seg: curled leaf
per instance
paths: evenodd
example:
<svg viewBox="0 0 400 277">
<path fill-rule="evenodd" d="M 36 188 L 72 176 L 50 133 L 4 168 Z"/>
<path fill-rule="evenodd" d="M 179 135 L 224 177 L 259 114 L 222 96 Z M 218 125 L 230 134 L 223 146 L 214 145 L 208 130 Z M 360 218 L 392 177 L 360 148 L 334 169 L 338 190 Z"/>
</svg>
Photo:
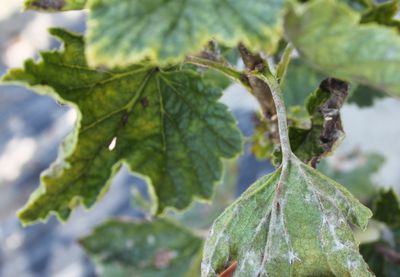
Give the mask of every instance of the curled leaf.
<svg viewBox="0 0 400 277">
<path fill-rule="evenodd" d="M 307 99 L 306 108 L 311 120 L 311 126 L 308 130 L 294 126 L 289 127 L 289 134 L 291 146 L 293 151 L 303 162 L 308 163 L 315 167 L 321 158 L 331 153 L 338 145 L 344 137 L 344 133 L 341 121 L 340 110 L 344 103 L 348 93 L 348 84 L 342 81 L 332 78 L 328 78 L 321 82 L 320 87 Z"/>
</svg>

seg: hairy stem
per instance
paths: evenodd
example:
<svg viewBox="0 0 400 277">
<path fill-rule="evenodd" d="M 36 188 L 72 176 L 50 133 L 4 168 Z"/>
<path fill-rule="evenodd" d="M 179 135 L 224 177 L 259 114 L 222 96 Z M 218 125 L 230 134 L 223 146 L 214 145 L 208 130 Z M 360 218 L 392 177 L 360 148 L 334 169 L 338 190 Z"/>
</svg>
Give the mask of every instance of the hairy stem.
<svg viewBox="0 0 400 277">
<path fill-rule="evenodd" d="M 187 56 L 185 62 L 188 63 L 216 70 L 224 74 L 231 79 L 240 83 L 247 89 L 251 92 L 251 89 L 246 79 L 244 78 L 243 77 L 243 73 L 228 65 L 216 60 L 210 58 L 206 58 L 195 56 L 189 55 L 191 56 Z"/>
<path fill-rule="evenodd" d="M 269 87 L 275 104 L 277 120 L 278 120 L 279 136 L 281 145 L 282 155 L 282 164 L 285 168 L 291 157 L 292 153 L 290 143 L 288 130 L 286 110 L 280 86 L 277 79 L 271 74 L 267 74 L 265 75 L 258 75 L 261 80 L 265 81 Z"/>
</svg>

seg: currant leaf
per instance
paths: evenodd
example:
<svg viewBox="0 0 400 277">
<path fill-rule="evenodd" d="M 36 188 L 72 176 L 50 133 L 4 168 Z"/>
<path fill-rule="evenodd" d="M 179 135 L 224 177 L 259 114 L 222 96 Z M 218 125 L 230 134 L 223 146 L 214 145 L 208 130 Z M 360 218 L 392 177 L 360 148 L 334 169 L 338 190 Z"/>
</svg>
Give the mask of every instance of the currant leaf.
<svg viewBox="0 0 400 277">
<path fill-rule="evenodd" d="M 400 69 L 400 38 L 395 29 L 371 23 L 360 25 L 360 15 L 352 10 L 346 5 L 333 0 L 315 0 L 302 5 L 293 5 L 286 16 L 285 27 L 287 36 L 301 55 L 310 65 L 332 77 L 376 88 L 395 96 L 400 96 L 400 82 L 398 76 Z"/>
<path fill-rule="evenodd" d="M 179 224 L 170 220 L 164 219 L 160 219 L 150 222 L 138 222 L 130 221 L 112 220 L 101 225 L 95 228 L 92 234 L 80 240 L 81 244 L 93 259 L 99 264 L 102 269 L 102 276 L 136 276 L 151 277 L 166 276 L 187 277 L 196 276 L 200 270 L 201 252 L 203 240 Z"/>
<path fill-rule="evenodd" d="M 206 241 L 202 266 L 202 276 L 214 276 L 223 271 L 233 263 L 237 261 L 237 267 L 233 276 L 373 276 L 358 251 L 358 247 L 348 221 L 364 229 L 372 214 L 370 210 L 364 206 L 348 192 L 345 188 L 302 162 L 292 155 L 286 172 L 281 167 L 275 172 L 260 179 L 254 184 L 216 220 Z"/>
<path fill-rule="evenodd" d="M 88 5 L 90 12 L 88 22 L 88 44 L 87 53 L 90 64 L 112 66 L 131 64 L 150 57 L 155 63 L 162 64 L 181 61 L 186 54 L 200 51 L 206 43 L 213 38 L 217 39 L 227 46 L 235 46 L 241 41 L 257 50 L 263 49 L 270 52 L 274 49 L 279 39 L 282 27 L 280 16 L 283 11 L 284 0 L 271 0 L 266 2 L 261 0 L 248 1 L 244 0 L 226 0 L 222 1 L 206 0 L 201 1 L 195 0 L 180 1 L 162 0 L 143 1 L 139 0 L 89 0 Z"/>
<path fill-rule="evenodd" d="M 31 60 L 27 61 L 24 68 L 11 70 L 2 81 L 23 84 L 41 94 L 50 95 L 61 103 L 65 103 L 75 108 L 79 115 L 75 130 L 64 141 L 57 160 L 42 176 L 42 184 L 18 215 L 24 224 L 47 219 L 50 213 L 54 213 L 62 220 L 67 219 L 71 211 L 77 204 L 82 203 L 86 207 L 91 207 L 101 195 L 105 193 L 113 176 L 124 163 L 130 170 L 145 177 L 151 185 L 149 190 L 154 192 L 154 212 L 161 213 L 167 207 L 184 208 L 188 206 L 194 197 L 207 199 L 211 197 L 214 183 L 221 179 L 222 167 L 221 158 L 232 158 L 241 151 L 242 139 L 234 119 L 225 106 L 217 102 L 222 90 L 208 87 L 202 76 L 191 70 L 180 70 L 175 68 L 164 70 L 144 65 L 137 65 L 112 71 L 90 68 L 85 60 L 83 36 L 52 28 L 51 33 L 64 41 L 66 50 L 42 53 L 42 61 L 36 63 Z"/>
</svg>

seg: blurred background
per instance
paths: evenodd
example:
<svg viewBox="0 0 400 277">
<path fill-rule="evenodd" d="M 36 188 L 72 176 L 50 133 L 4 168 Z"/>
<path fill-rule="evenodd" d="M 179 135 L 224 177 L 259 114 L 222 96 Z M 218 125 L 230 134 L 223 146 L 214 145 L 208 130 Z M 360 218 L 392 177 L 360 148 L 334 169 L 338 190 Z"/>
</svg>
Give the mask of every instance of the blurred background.
<svg viewBox="0 0 400 277">
<path fill-rule="evenodd" d="M 46 223 L 23 228 L 16 217 L 16 212 L 24 205 L 30 194 L 39 184 L 40 173 L 56 158 L 59 143 L 73 127 L 76 117 L 75 112 L 67 107 L 61 106 L 48 97 L 40 96 L 20 87 L 0 86 L 0 277 L 49 276 L 96 276 L 96 269 L 75 240 L 89 233 L 91 229 L 111 216 L 126 217 L 141 216 L 133 204 L 131 190 L 136 186 L 141 192 L 147 187 L 139 178 L 131 177 L 124 168 L 114 180 L 110 190 L 103 199 L 89 211 L 78 208 L 65 225 L 52 218 Z M 321 165 L 323 171 L 350 188 L 359 198 L 368 197 L 368 187 L 395 187 L 399 192 L 400 180 L 400 100 L 389 98 L 374 99 L 374 105 L 369 107 L 360 107 L 354 104 L 346 104 L 342 111 L 342 118 L 346 135 L 345 139 L 334 155 Z M 24 59 L 38 57 L 38 51 L 57 48 L 60 44 L 48 35 L 47 29 L 54 26 L 63 27 L 80 32 L 85 30 L 85 14 L 81 12 L 68 12 L 60 14 L 44 14 L 33 12 L 22 12 L 22 0 L 2 0 L 0 11 L 0 75 L 4 74 L 9 68 L 22 66 Z M 256 161 L 247 144 L 245 152 L 238 161 L 229 163 L 225 174 L 234 177 L 227 180 L 234 186 L 235 195 L 239 194 L 249 185 L 262 175 L 274 169 L 267 161 Z M 253 132 L 253 116 L 258 104 L 238 85 L 233 85 L 226 90 L 222 100 L 234 111 L 243 132 L 249 138 Z"/>
</svg>

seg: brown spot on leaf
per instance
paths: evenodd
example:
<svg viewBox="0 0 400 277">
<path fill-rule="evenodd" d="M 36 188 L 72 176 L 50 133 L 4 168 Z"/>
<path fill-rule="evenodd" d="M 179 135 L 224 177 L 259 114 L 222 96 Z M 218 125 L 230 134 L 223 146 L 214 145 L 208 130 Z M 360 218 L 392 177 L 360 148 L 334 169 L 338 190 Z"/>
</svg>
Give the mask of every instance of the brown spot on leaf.
<svg viewBox="0 0 400 277">
<path fill-rule="evenodd" d="M 125 127 L 128 122 L 129 116 L 129 114 L 127 113 L 123 115 L 122 120 L 122 126 L 124 126 Z"/>
<path fill-rule="evenodd" d="M 156 252 L 154 259 L 154 265 L 159 269 L 163 269 L 168 268 L 172 260 L 177 257 L 177 253 L 176 251 L 166 250 L 160 250 Z"/>
<path fill-rule="evenodd" d="M 145 97 L 140 100 L 140 101 L 143 108 L 147 108 L 149 104 L 148 98 L 146 97 Z"/>
</svg>

